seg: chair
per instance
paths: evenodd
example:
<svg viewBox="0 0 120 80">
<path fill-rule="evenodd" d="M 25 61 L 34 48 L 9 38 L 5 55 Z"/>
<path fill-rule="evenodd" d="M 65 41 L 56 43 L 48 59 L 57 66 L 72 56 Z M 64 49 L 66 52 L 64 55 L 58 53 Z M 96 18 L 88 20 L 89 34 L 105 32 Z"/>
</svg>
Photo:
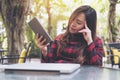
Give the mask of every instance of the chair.
<svg viewBox="0 0 120 80">
<path fill-rule="evenodd" d="M 120 43 L 111 43 L 107 44 L 109 50 L 108 51 L 108 57 L 109 55 L 111 62 L 113 68 L 114 65 L 118 65 L 119 69 L 120 67 L 120 50 L 119 52 L 120 48 Z"/>
<path fill-rule="evenodd" d="M 28 45 L 27 49 L 23 49 L 21 53 L 19 58 L 18 63 L 25 63 L 28 56 L 29 56 L 31 49 L 31 41 Z"/>
<path fill-rule="evenodd" d="M 3 55 L 1 61 L 2 59 L 1 63 L 2 61 L 2 64 L 4 64 L 4 60 L 12 59 L 16 60 L 16 58 L 18 62 L 16 63 L 25 63 L 27 58 L 28 58 L 29 55 L 31 50 L 32 44 L 30 41 L 26 49 L 25 48 L 22 50 L 20 55 L 6 55 L 6 57 L 3 57 Z"/>
<path fill-rule="evenodd" d="M 8 52 L 8 51 L 4 49 L 0 49 L 0 63 L 3 63 L 3 55 Z"/>
</svg>

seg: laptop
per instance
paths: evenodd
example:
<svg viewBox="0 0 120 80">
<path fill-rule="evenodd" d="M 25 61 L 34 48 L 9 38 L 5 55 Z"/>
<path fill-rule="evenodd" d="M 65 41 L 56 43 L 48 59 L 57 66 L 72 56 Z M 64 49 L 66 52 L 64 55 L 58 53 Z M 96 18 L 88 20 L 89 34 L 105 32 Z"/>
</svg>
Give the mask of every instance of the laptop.
<svg viewBox="0 0 120 80">
<path fill-rule="evenodd" d="M 50 73 L 50 71 L 54 72 L 67 73 L 71 73 L 75 71 L 80 68 L 80 64 L 75 64 L 69 63 L 71 64 L 67 63 L 22 63 L 20 64 L 14 64 L 5 66 L 4 69 L 4 70 L 8 71 L 6 70 L 19 71 L 49 71 Z"/>
</svg>

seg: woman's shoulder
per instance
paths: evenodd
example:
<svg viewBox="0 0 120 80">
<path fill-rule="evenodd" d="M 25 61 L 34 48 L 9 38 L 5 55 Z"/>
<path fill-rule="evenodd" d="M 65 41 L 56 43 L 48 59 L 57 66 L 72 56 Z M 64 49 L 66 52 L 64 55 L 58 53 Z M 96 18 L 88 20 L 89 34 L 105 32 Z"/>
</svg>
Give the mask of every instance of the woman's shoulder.
<svg viewBox="0 0 120 80">
<path fill-rule="evenodd" d="M 101 38 L 97 36 L 94 42 L 101 44 L 102 43 L 102 39 Z"/>
<path fill-rule="evenodd" d="M 103 40 L 101 38 L 97 36 L 95 40 Z"/>
<path fill-rule="evenodd" d="M 60 34 L 56 36 L 53 41 L 50 42 L 50 45 L 56 45 L 61 38 L 62 38 L 64 34 Z"/>
<path fill-rule="evenodd" d="M 56 40 L 60 40 L 63 36 L 64 34 L 63 33 L 58 35 L 53 39 Z"/>
</svg>

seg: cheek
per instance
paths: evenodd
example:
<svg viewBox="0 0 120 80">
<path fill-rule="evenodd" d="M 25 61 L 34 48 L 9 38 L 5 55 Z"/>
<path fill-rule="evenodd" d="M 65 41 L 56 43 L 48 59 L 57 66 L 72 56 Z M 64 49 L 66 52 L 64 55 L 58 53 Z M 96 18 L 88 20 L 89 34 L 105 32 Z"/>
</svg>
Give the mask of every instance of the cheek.
<svg viewBox="0 0 120 80">
<path fill-rule="evenodd" d="M 85 25 L 81 25 L 77 28 L 79 28 L 79 30 L 86 28 L 83 26 Z"/>
</svg>

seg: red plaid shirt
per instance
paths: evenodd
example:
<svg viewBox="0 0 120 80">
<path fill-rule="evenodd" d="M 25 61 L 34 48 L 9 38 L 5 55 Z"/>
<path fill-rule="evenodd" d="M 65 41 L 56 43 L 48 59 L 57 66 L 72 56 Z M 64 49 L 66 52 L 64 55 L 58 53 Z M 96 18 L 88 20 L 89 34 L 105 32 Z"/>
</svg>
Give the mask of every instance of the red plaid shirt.
<svg viewBox="0 0 120 80">
<path fill-rule="evenodd" d="M 78 48 L 79 46 L 78 47 L 78 42 L 70 42 L 66 48 L 64 48 L 64 52 L 60 53 L 59 57 L 57 54 L 57 45 L 58 47 L 57 43 L 57 39 L 61 38 L 59 37 L 61 36 L 57 36 L 53 42 L 52 41 L 48 47 L 48 53 L 46 57 L 42 57 L 42 62 L 53 63 L 73 63 L 73 61 L 77 56 L 78 58 L 78 54 L 76 53 L 74 53 L 74 49 Z M 83 63 L 85 64 L 92 65 L 102 65 L 102 59 L 104 52 L 102 42 L 103 41 L 99 38 L 97 38 L 97 39 L 85 48 L 85 52 L 84 52 L 87 56 L 86 55 L 87 60 Z"/>
</svg>

